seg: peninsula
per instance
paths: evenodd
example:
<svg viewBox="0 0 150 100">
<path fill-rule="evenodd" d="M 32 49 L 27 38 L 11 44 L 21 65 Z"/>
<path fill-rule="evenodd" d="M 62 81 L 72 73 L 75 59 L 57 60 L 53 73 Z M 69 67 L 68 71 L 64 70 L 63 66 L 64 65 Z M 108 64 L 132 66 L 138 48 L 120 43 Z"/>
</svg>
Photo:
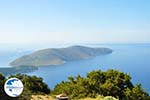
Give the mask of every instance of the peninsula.
<svg viewBox="0 0 150 100">
<path fill-rule="evenodd" d="M 66 62 L 74 61 L 79 60 L 91 58 L 97 56 L 104 55 L 112 53 L 112 50 L 108 48 L 94 48 L 82 46 L 69 46 L 71 47 L 61 48 L 50 48 L 41 50 L 34 52 L 31 54 L 23 56 L 11 62 L 10 65 L 14 67 L 23 66 L 34 66 L 38 67 L 42 66 L 59 65 L 64 64 Z"/>
</svg>

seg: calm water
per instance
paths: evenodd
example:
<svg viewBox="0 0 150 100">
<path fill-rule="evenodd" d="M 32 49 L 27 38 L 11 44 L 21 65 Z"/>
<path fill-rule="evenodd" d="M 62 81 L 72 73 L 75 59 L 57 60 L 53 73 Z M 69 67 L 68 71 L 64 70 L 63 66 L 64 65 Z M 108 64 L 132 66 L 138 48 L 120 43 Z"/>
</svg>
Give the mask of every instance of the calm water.
<svg viewBox="0 0 150 100">
<path fill-rule="evenodd" d="M 143 88 L 144 88 L 148 91 L 150 91 L 150 48 L 150 44 L 136 44 L 134 45 L 89 45 L 87 46 L 96 47 L 106 47 L 110 48 L 114 50 L 112 54 L 105 55 L 96 57 L 91 59 L 76 61 L 67 63 L 63 65 L 46 67 L 42 67 L 38 70 L 34 72 L 30 73 L 27 74 L 32 75 L 36 75 L 42 77 L 47 84 L 48 84 L 51 89 L 53 89 L 56 84 L 64 80 L 67 80 L 67 77 L 70 76 L 75 76 L 79 74 L 83 76 L 85 76 L 87 72 L 89 72 L 93 70 L 97 70 L 100 69 L 104 71 L 108 69 L 115 69 L 126 72 L 132 76 L 132 79 L 133 83 L 141 83 Z M 10 52 L 12 58 L 13 55 L 15 59 L 16 57 L 13 53 L 11 54 Z M 18 56 L 23 55 L 23 53 L 19 54 L 21 55 L 16 55 Z M 8 55 L 10 53 L 7 53 L 7 57 Z M 4 61 L 3 63 L 6 61 L 3 60 L 1 61 Z M 5 57 L 5 55 L 2 56 Z"/>
</svg>

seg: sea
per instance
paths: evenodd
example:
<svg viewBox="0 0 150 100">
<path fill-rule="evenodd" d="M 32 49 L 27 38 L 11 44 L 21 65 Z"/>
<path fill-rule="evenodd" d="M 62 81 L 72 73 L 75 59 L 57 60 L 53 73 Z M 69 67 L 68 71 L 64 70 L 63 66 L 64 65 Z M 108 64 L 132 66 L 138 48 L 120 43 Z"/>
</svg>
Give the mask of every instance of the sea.
<svg viewBox="0 0 150 100">
<path fill-rule="evenodd" d="M 150 92 L 150 44 L 82 44 L 83 46 L 96 47 L 106 47 L 112 49 L 113 51 L 111 54 L 103 55 L 88 59 L 76 61 L 68 62 L 62 65 L 49 66 L 45 67 L 44 66 L 33 72 L 26 73 L 26 74 L 31 75 L 35 75 L 43 78 L 43 81 L 47 83 L 51 90 L 52 89 L 54 88 L 56 84 L 60 83 L 62 81 L 67 81 L 69 76 L 75 76 L 80 75 L 85 77 L 88 72 L 95 70 L 99 70 L 106 71 L 109 69 L 113 69 L 118 70 L 124 72 L 128 74 L 132 77 L 131 81 L 135 84 L 140 83 L 145 90 L 149 92 Z M 70 46 L 72 45 L 68 44 L 63 44 L 40 46 L 35 46 L 23 47 L 16 45 L 10 45 L 2 44 L 4 45 L 0 45 L 0 68 L 9 67 L 9 63 L 15 59 L 24 55 L 30 54 L 31 53 L 40 49 L 49 48 L 58 48 Z"/>
</svg>

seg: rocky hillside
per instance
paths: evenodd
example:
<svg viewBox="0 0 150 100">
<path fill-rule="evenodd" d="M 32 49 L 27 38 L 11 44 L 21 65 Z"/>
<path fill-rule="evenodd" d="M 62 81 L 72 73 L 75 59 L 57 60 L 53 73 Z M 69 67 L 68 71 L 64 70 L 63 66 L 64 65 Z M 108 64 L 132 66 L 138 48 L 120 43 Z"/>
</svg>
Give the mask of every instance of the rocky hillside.
<svg viewBox="0 0 150 100">
<path fill-rule="evenodd" d="M 23 56 L 17 59 L 10 63 L 11 66 L 43 66 L 56 65 L 60 65 L 65 63 L 65 62 L 78 60 L 85 59 L 101 55 L 103 55 L 107 54 L 112 53 L 112 50 L 108 48 L 93 48 L 82 46 L 70 46 L 72 47 L 62 48 L 50 48 L 41 50 L 34 52 L 31 54 Z"/>
</svg>

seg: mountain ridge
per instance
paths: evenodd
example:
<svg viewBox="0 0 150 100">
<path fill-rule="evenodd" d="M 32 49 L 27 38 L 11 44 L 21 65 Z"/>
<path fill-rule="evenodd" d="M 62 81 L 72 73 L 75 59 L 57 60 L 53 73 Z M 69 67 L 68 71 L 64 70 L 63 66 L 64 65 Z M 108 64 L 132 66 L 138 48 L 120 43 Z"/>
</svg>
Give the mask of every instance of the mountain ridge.
<svg viewBox="0 0 150 100">
<path fill-rule="evenodd" d="M 10 63 L 10 65 L 15 67 L 18 66 L 43 66 L 56 65 L 60 65 L 65 63 L 66 62 L 72 61 L 85 59 L 101 55 L 103 55 L 107 54 L 112 53 L 112 50 L 108 48 L 93 48 L 84 46 L 76 45 L 77 46 L 72 46 L 64 48 L 49 48 L 36 51 L 28 55 L 25 55 L 19 58 L 18 58 Z"/>
</svg>

